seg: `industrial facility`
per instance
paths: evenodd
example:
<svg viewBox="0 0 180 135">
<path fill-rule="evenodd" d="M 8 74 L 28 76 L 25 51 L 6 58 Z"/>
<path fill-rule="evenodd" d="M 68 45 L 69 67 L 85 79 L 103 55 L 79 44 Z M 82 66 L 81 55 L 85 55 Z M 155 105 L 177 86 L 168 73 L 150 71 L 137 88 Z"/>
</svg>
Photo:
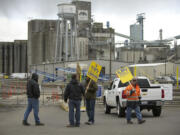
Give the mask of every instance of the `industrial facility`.
<svg viewBox="0 0 180 135">
<path fill-rule="evenodd" d="M 0 51 L 4 53 L 0 57 L 0 72 L 7 74 L 18 72 L 29 72 L 32 70 L 38 70 L 58 75 L 62 74 L 55 68 L 62 67 L 66 68 L 73 64 L 80 63 L 80 65 L 86 65 L 86 70 L 92 61 L 92 60 L 97 61 L 103 67 L 102 71 L 104 75 L 113 75 L 118 68 L 125 65 L 129 65 L 141 63 L 166 63 L 167 70 L 166 73 L 174 75 L 175 69 L 172 70 L 172 64 L 178 64 L 180 57 L 180 48 L 177 44 L 177 39 L 180 39 L 180 36 L 176 36 L 168 39 L 163 39 L 163 30 L 159 29 L 159 40 L 150 41 L 144 40 L 144 27 L 145 13 L 138 14 L 135 23 L 130 25 L 130 35 L 125 35 L 118 32 L 115 29 L 111 28 L 108 21 L 105 28 L 102 22 L 96 22 L 92 19 L 91 6 L 91 0 L 73 0 L 69 3 L 62 3 L 57 5 L 58 12 L 57 13 L 57 20 L 52 20 L 36 19 L 28 21 L 28 41 L 22 41 L 24 42 L 16 41 L 13 43 L 0 43 Z M 119 43 L 115 41 L 115 36 L 123 37 L 125 41 Z M 19 45 L 19 51 L 16 50 L 17 42 Z M 170 44 L 174 44 L 174 48 L 170 48 Z M 123 47 L 117 47 L 120 43 Z M 168 69 L 168 63 L 170 64 Z M 16 61 L 18 57 L 18 62 Z M 15 57 L 17 53 L 17 57 Z"/>
<path fill-rule="evenodd" d="M 59 62 L 76 61 L 80 60 L 97 59 L 109 59 L 109 55 L 111 52 L 111 59 L 114 60 L 115 58 L 114 34 L 114 30 L 111 28 L 104 28 L 102 23 L 93 22 L 91 16 L 91 1 L 72 1 L 72 3 L 58 4 L 58 20 L 33 20 L 28 23 L 28 61 L 29 65 L 46 63 Z M 110 47 L 109 42 L 113 43 L 110 52 Z"/>
</svg>

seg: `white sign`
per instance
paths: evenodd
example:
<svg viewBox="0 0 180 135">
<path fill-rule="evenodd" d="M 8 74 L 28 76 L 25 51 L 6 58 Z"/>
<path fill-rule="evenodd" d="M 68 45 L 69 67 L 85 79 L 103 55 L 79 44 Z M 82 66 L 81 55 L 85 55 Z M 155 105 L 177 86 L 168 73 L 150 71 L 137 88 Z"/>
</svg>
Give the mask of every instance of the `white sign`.
<svg viewBox="0 0 180 135">
<path fill-rule="evenodd" d="M 87 21 L 88 19 L 88 11 L 86 10 L 78 10 L 78 20 L 81 21 Z"/>
</svg>

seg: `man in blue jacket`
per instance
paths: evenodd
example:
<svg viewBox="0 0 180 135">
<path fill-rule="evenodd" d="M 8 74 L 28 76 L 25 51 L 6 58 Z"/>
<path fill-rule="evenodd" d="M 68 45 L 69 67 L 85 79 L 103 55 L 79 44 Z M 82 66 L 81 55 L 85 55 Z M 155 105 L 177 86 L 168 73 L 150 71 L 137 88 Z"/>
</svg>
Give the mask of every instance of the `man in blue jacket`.
<svg viewBox="0 0 180 135">
<path fill-rule="evenodd" d="M 24 116 L 23 125 L 28 126 L 30 125 L 27 121 L 29 115 L 33 108 L 34 113 L 34 117 L 36 126 L 43 126 L 44 124 L 40 122 L 39 115 L 38 117 L 39 109 L 39 101 L 40 93 L 38 81 L 38 76 L 35 72 L 34 74 L 33 72 L 32 77 L 28 82 L 27 85 L 27 90 L 28 104 L 27 108 L 24 114 Z"/>
<path fill-rule="evenodd" d="M 69 125 L 66 126 L 69 127 L 79 127 L 80 125 L 80 109 L 82 97 L 84 94 L 84 89 L 83 87 L 77 80 L 76 74 L 73 74 L 71 78 L 73 79 L 70 82 L 66 87 L 64 95 L 64 100 L 66 103 L 69 98 Z M 76 121 L 75 123 L 74 121 L 74 109 L 76 109 L 75 117 Z"/>
</svg>

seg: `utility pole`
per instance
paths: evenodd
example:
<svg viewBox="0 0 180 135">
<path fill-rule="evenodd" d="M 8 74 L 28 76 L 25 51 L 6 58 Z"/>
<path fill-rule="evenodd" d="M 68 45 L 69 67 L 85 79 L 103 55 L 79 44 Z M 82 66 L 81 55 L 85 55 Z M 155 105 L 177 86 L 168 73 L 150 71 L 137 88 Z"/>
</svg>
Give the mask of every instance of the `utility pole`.
<svg viewBox="0 0 180 135">
<path fill-rule="evenodd" d="M 165 77 L 166 75 L 166 58 L 165 60 Z"/>
<path fill-rule="evenodd" d="M 44 91 L 44 87 L 43 90 L 43 106 L 44 104 L 44 93 L 45 95 Z M 45 63 L 43 64 L 44 66 L 44 75 L 45 73 Z M 41 85 L 41 90 L 42 88 L 42 83 Z"/>
<path fill-rule="evenodd" d="M 112 75 L 111 70 L 111 63 L 112 65 L 111 61 L 112 63 L 111 58 L 111 54 L 112 46 L 111 48 L 112 44 L 112 36 L 111 32 L 112 32 L 110 28 L 110 23 L 111 22 L 107 21 L 106 25 L 108 29 L 110 35 L 109 44 L 109 51 L 110 49 L 109 56 L 109 63 L 110 61 L 109 66 L 109 73 L 110 79 L 109 77 L 110 81 L 112 80 L 111 73 Z"/>
<path fill-rule="evenodd" d="M 109 43 L 110 47 L 110 71 L 109 69 L 110 75 L 110 82 L 112 80 L 111 75 L 111 65 L 112 63 L 111 58 L 111 54 L 112 46 L 111 48 L 112 44 L 112 39 L 111 30 L 110 33 L 110 45 Z"/>
</svg>

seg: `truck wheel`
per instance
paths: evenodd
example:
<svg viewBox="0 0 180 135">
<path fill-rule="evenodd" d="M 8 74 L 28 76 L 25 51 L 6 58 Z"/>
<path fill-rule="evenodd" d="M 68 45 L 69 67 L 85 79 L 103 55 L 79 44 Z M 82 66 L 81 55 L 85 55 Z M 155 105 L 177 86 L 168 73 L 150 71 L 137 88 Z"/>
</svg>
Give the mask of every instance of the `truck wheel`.
<svg viewBox="0 0 180 135">
<path fill-rule="evenodd" d="M 105 98 L 104 100 L 104 110 L 105 114 L 110 114 L 111 113 L 111 109 L 107 104 Z"/>
<path fill-rule="evenodd" d="M 152 109 L 153 116 L 158 117 L 161 115 L 161 107 L 156 107 Z"/>
<path fill-rule="evenodd" d="M 119 102 L 118 100 L 117 104 L 117 108 L 116 106 L 117 112 L 118 117 L 124 117 L 125 115 L 125 109 L 121 107 L 120 103 Z"/>
</svg>

